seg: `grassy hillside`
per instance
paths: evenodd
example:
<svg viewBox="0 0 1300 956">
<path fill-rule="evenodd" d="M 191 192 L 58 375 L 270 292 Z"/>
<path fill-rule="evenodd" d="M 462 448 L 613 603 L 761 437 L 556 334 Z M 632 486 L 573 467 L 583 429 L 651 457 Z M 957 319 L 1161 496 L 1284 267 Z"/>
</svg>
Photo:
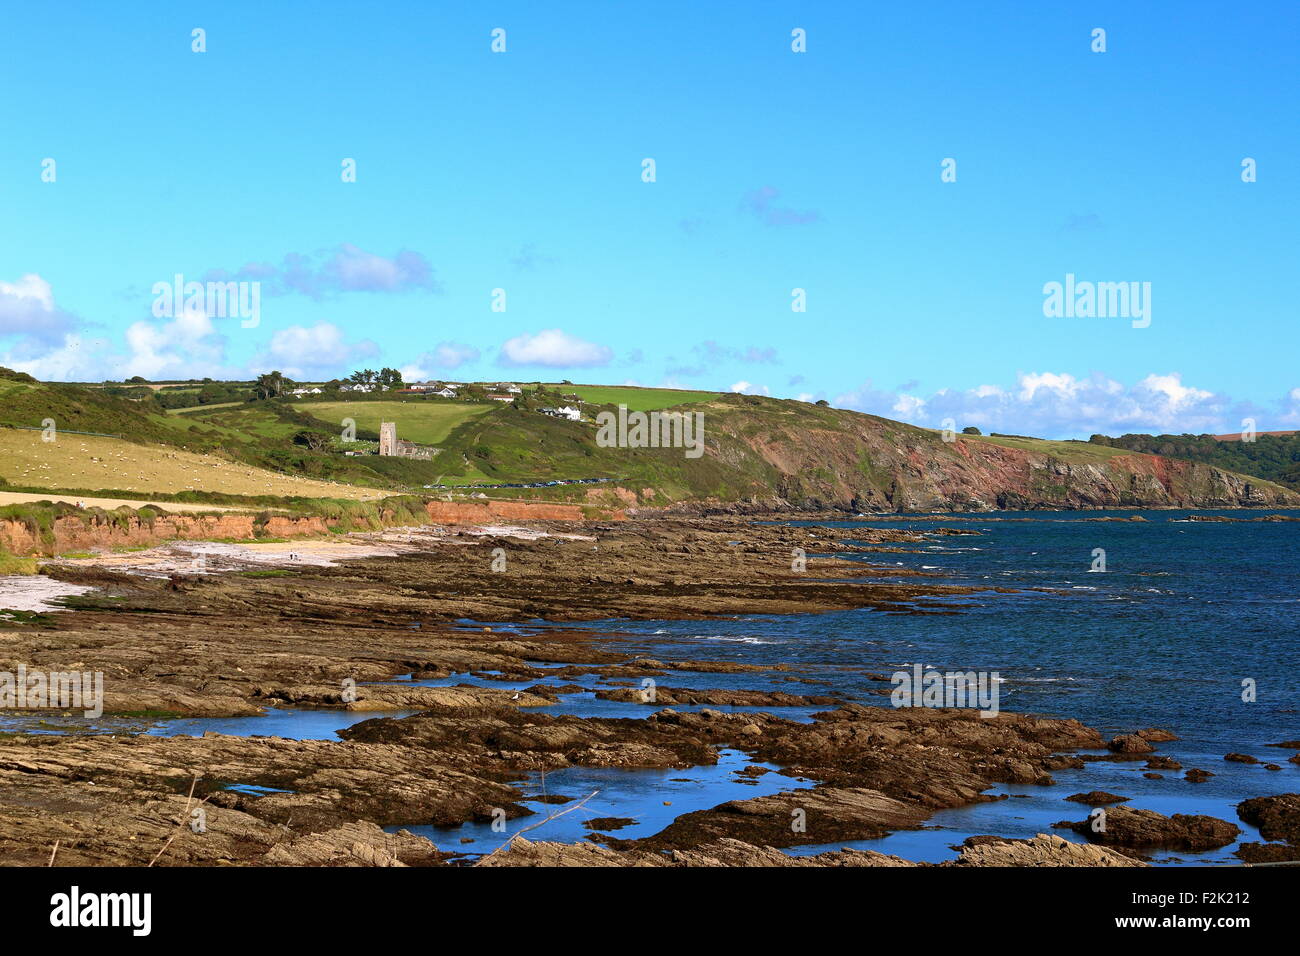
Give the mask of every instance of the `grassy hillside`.
<svg viewBox="0 0 1300 956">
<path fill-rule="evenodd" d="M 1072 463 L 1103 463 L 1116 456 L 1126 454 L 1125 450 L 1111 448 L 1080 441 L 1067 441 L 1047 440 L 1021 436 L 995 435 L 986 436 L 962 435 L 960 439 L 988 443 L 1053 457 L 1059 460 Z"/>
<path fill-rule="evenodd" d="M 60 430 L 58 443 L 42 443 L 39 431 L 0 430 L 0 474 L 15 491 L 63 488 L 118 494 L 250 495 L 346 496 L 333 481 L 355 486 L 348 494 L 366 496 L 373 489 L 413 493 L 430 484 L 516 485 L 571 479 L 610 479 L 648 505 L 682 502 L 868 510 L 1276 505 L 1300 503 L 1300 497 L 1280 486 L 1201 463 L 1153 456 L 1098 443 L 1057 442 L 1014 436 L 964 436 L 946 443 L 938 432 L 868 415 L 801 402 L 732 394 L 566 385 L 536 396 L 530 386 L 515 404 L 395 400 L 378 395 L 353 401 L 272 400 L 218 405 L 170 415 L 144 390 L 137 400 L 77 386 L 38 383 L 0 377 L 0 423 L 39 428 L 43 418 L 54 417 Z M 601 409 L 673 407 L 690 400 L 683 410 L 704 415 L 704 454 L 692 459 L 680 448 L 599 447 L 594 417 Z M 375 440 L 380 420 L 397 420 L 399 436 L 439 448 L 432 461 L 341 454 L 338 441 L 342 417 L 356 418 L 359 439 Z M 591 500 L 621 493 L 612 484 L 493 489 L 495 495 Z M 553 418 L 537 410 L 571 389 L 586 390 L 581 423 Z M 119 439 L 73 436 L 72 429 L 122 435 Z"/>
<path fill-rule="evenodd" d="M 422 444 L 436 445 L 444 441 L 456 426 L 491 411 L 491 406 L 485 404 L 429 399 L 412 399 L 403 401 L 340 401 L 304 403 L 298 409 L 339 429 L 344 418 L 353 418 L 358 429 L 377 434 L 382 420 L 396 422 L 398 438 Z"/>
<path fill-rule="evenodd" d="M 581 400 L 595 404 L 616 406 L 623 403 L 631 411 L 647 411 L 664 409 L 683 404 L 708 401 L 718 397 L 719 393 L 715 392 L 623 386 L 550 384 L 545 387 L 566 394 L 577 394 Z"/>
<path fill-rule="evenodd" d="M 386 458 L 347 458 L 332 452 L 314 451 L 294 440 L 302 432 L 319 432 L 333 437 L 339 434 L 337 424 L 318 420 L 283 401 L 243 403 L 232 406 L 197 408 L 188 414 L 174 415 L 151 399 L 135 400 L 112 395 L 108 390 L 61 383 L 43 383 L 0 369 L 0 434 L 17 449 L 32 435 L 43 448 L 30 454 L 49 453 L 49 484 L 36 471 L 23 475 L 23 469 L 35 467 L 29 455 L 0 466 L 0 474 L 15 487 L 30 479 L 42 478 L 42 487 L 112 491 L 184 492 L 191 476 L 163 466 L 160 479 L 146 483 L 150 460 L 163 465 L 177 449 L 232 466 L 231 477 L 244 465 L 261 472 L 398 491 L 434 481 L 439 475 L 432 463 Z M 97 440 L 106 435 L 133 446 L 145 446 L 148 450 L 120 451 L 132 462 L 119 471 L 106 470 L 48 450 L 79 432 L 96 433 L 74 437 Z M 46 419 L 53 419 L 58 440 L 48 446 L 38 441 Z M 276 480 L 261 476 L 252 482 L 256 487 L 274 487 L 270 494 L 293 494 Z M 109 484 L 90 483 L 94 471 L 111 472 Z M 66 472 L 71 483 L 58 483 L 57 474 Z M 86 452 L 88 457 L 113 457 Z"/>
<path fill-rule="evenodd" d="M 1093 446 L 1122 452 L 1131 451 L 1175 457 L 1214 465 L 1218 467 L 1264 478 L 1300 491 L 1300 434 L 1292 433 L 1273 434 L 1258 434 L 1253 442 L 1224 440 L 1212 435 L 1157 435 L 1127 434 L 1117 438 L 1095 435 L 1089 440 Z"/>
<path fill-rule="evenodd" d="M 256 467 L 211 454 L 195 454 L 174 447 L 138 444 L 119 439 L 62 433 L 53 442 L 44 442 L 39 431 L 0 428 L 0 477 L 9 487 L 96 491 L 105 490 L 132 495 L 171 494 L 188 491 L 205 491 L 244 496 L 262 495 L 349 498 L 374 498 L 377 492 L 357 485 L 324 482 Z"/>
</svg>

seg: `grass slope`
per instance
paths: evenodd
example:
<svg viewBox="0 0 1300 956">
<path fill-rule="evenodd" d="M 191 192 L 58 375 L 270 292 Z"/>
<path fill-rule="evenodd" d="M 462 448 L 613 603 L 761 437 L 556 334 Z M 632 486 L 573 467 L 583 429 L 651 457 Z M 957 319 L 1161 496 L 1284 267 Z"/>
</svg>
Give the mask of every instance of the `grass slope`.
<svg viewBox="0 0 1300 956">
<path fill-rule="evenodd" d="M 117 439 L 60 433 L 54 442 L 44 442 L 40 432 L 0 428 L 0 476 L 9 486 L 60 489 L 110 490 L 137 495 L 191 491 L 219 492 L 232 495 L 263 495 L 342 498 L 372 498 L 381 492 L 359 486 L 318 481 L 259 468 L 209 454 L 198 454 L 167 446 L 138 444 Z"/>
<path fill-rule="evenodd" d="M 583 401 L 601 405 L 625 405 L 631 411 L 647 411 L 664 409 L 684 404 L 709 401 L 718 397 L 719 393 L 715 392 L 649 388 L 634 386 L 578 385 L 549 384 L 545 387 L 567 394 L 577 394 Z"/>
<path fill-rule="evenodd" d="M 343 418 L 353 418 L 359 430 L 378 433 L 381 421 L 396 422 L 398 438 L 422 444 L 437 445 L 445 440 L 456 426 L 491 411 L 491 406 L 485 404 L 425 399 L 412 399 L 407 401 L 310 402 L 296 407 L 300 411 L 331 425 L 336 431 L 340 430 Z"/>
</svg>

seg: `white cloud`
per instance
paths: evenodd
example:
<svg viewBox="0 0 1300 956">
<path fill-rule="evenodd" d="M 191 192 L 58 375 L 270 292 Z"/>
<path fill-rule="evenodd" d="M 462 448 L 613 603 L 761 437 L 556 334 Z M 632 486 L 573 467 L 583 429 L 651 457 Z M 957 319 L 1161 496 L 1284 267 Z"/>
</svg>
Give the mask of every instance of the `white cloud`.
<svg viewBox="0 0 1300 956">
<path fill-rule="evenodd" d="M 73 316 L 56 307 L 50 284 L 38 274 L 27 274 L 12 283 L 0 281 L 0 337 L 15 336 L 31 342 L 39 342 L 51 345 L 61 342 L 65 336 L 73 332 L 77 324 Z"/>
<path fill-rule="evenodd" d="M 170 321 L 159 323 L 138 320 L 126 329 L 125 336 L 130 353 L 123 367 L 123 376 L 139 375 L 147 378 L 172 378 L 211 373 L 220 367 L 224 358 L 224 340 L 216 334 L 212 319 L 201 309 L 186 309 Z"/>
<path fill-rule="evenodd" d="M 277 369 L 292 378 L 303 379 L 330 378 L 344 373 L 350 363 L 378 355 L 378 347 L 371 341 L 348 342 L 342 329 L 330 322 L 320 322 L 312 326 L 291 326 L 277 331 L 273 334 L 267 349 L 254 363 L 254 368 Z"/>
<path fill-rule="evenodd" d="M 448 341 L 437 343 L 434 349 L 421 355 L 412 363 L 399 368 L 404 381 L 411 382 L 428 380 L 434 375 L 433 370 L 449 371 L 478 360 L 481 354 L 479 349 L 469 345 Z"/>
<path fill-rule="evenodd" d="M 758 385 L 742 380 L 735 383 L 730 387 L 730 391 L 734 393 L 757 395 L 770 395 L 770 389 L 764 385 Z"/>
<path fill-rule="evenodd" d="M 611 348 L 574 337 L 558 329 L 549 329 L 533 334 L 523 334 L 508 340 L 502 345 L 498 361 L 504 366 L 543 366 L 553 368 L 572 368 L 602 366 L 609 363 L 613 355 Z"/>
<path fill-rule="evenodd" d="M 1185 384 L 1179 373 L 1151 374 L 1130 386 L 1100 374 L 1078 379 L 1069 373 L 1049 372 L 1021 372 L 1014 387 L 988 384 L 965 390 L 942 389 L 926 396 L 873 388 L 871 383 L 837 397 L 834 404 L 937 428 L 949 417 L 962 427 L 972 424 L 985 430 L 1050 437 L 1086 437 L 1091 433 L 1120 434 L 1127 432 L 1192 433 L 1224 433 L 1240 429 L 1240 420 L 1252 407 L 1205 389 Z M 1261 421 L 1276 419 L 1276 413 L 1257 411 Z M 1280 413 L 1286 418 L 1285 402 Z"/>
</svg>

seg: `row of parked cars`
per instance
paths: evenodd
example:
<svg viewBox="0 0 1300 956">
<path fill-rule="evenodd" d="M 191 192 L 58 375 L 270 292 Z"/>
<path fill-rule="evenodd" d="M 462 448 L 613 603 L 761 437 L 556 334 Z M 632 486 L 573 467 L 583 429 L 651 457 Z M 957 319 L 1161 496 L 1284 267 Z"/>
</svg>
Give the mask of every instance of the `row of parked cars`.
<svg viewBox="0 0 1300 956">
<path fill-rule="evenodd" d="M 566 485 L 602 483 L 621 480 L 616 478 L 584 478 L 580 479 L 570 479 L 535 482 L 488 484 L 458 484 L 454 485 L 438 484 L 430 484 L 421 486 L 426 489 L 501 488 L 539 488 Z"/>
</svg>

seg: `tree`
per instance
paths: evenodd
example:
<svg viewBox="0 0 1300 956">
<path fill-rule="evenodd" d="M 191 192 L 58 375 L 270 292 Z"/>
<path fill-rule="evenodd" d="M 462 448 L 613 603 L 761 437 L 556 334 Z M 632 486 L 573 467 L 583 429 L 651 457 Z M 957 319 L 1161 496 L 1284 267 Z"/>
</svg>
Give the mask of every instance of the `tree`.
<svg viewBox="0 0 1300 956">
<path fill-rule="evenodd" d="M 819 399 L 815 404 L 821 407 L 829 407 L 829 402 L 824 399 Z"/>
<path fill-rule="evenodd" d="M 285 390 L 286 382 L 281 372 L 277 370 L 258 376 L 254 386 L 254 394 L 256 399 L 263 400 L 277 397 L 283 394 Z"/>
<path fill-rule="evenodd" d="M 307 447 L 310 451 L 320 451 L 328 449 L 333 441 L 333 437 L 330 433 L 314 430 L 305 430 L 295 433 L 292 440 L 295 444 Z"/>
<path fill-rule="evenodd" d="M 395 369 L 389 368 L 382 368 L 376 377 L 380 385 L 386 389 L 400 387 L 403 383 L 403 378 L 401 372 Z"/>
<path fill-rule="evenodd" d="M 962 434 L 971 435 L 982 435 L 981 431 L 975 426 L 968 426 L 962 429 Z"/>
</svg>

